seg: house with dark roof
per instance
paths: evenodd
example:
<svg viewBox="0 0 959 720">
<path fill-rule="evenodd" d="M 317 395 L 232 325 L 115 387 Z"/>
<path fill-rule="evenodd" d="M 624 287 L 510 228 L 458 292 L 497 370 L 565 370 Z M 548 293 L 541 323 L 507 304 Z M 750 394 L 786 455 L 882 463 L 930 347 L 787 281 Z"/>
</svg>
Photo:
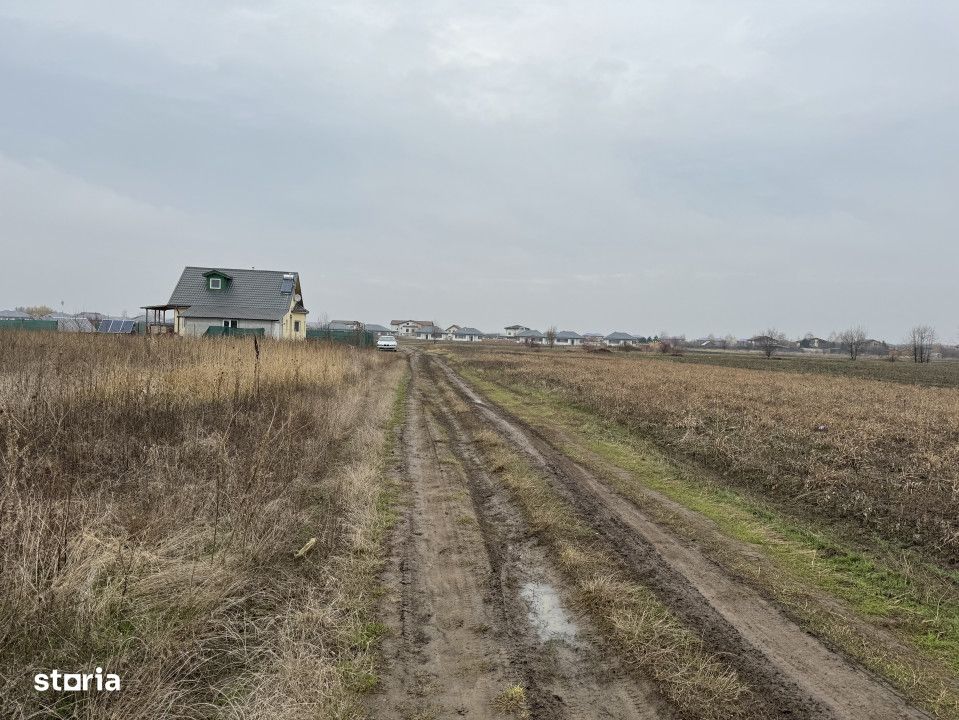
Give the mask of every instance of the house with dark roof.
<svg viewBox="0 0 959 720">
<path fill-rule="evenodd" d="M 299 274 L 295 272 L 266 270 L 217 268 L 188 266 L 184 270 L 166 306 L 148 306 L 147 310 L 159 311 L 174 310 L 174 333 L 186 336 L 199 336 L 211 334 L 229 334 L 231 330 L 252 332 L 276 339 L 305 339 L 308 310 L 304 307 Z"/>
<path fill-rule="evenodd" d="M 483 339 L 484 335 L 481 331 L 475 328 L 466 326 L 468 327 L 458 327 L 452 334 L 451 338 L 453 341 L 464 342 L 477 342 Z"/>
<path fill-rule="evenodd" d="M 516 324 L 508 326 L 504 327 L 504 333 L 506 337 L 516 337 L 519 333 L 530 330 L 528 327 Z"/>
<path fill-rule="evenodd" d="M 32 319 L 32 316 L 25 312 L 17 310 L 0 310 L 0 320 L 27 320 Z"/>
<path fill-rule="evenodd" d="M 394 333 L 401 335 L 417 335 L 417 331 L 421 328 L 426 327 L 431 327 L 435 326 L 435 322 L 431 320 L 398 319 L 400 320 L 391 320 L 390 325 Z"/>
<path fill-rule="evenodd" d="M 556 333 L 555 342 L 556 345 L 569 347 L 574 346 L 581 345 L 583 341 L 583 336 L 574 331 L 568 330 L 563 330 Z"/>
<path fill-rule="evenodd" d="M 443 329 L 431 324 L 418 327 L 415 332 L 415 336 L 417 339 L 428 340 L 437 340 L 442 339 L 444 333 Z"/>
<path fill-rule="evenodd" d="M 810 351 L 827 352 L 837 347 L 837 343 L 821 338 L 812 336 L 808 336 L 799 341 L 799 347 L 803 350 Z"/>
<path fill-rule="evenodd" d="M 634 336 L 628 333 L 622 332 L 613 332 L 603 337 L 603 342 L 608 346 L 618 347 L 625 346 L 633 346 L 638 344 L 638 339 Z"/>
<path fill-rule="evenodd" d="M 534 329 L 525 329 L 516 333 L 513 337 L 517 342 L 521 342 L 528 345 L 534 345 L 542 344 L 546 339 L 543 333 Z"/>
</svg>

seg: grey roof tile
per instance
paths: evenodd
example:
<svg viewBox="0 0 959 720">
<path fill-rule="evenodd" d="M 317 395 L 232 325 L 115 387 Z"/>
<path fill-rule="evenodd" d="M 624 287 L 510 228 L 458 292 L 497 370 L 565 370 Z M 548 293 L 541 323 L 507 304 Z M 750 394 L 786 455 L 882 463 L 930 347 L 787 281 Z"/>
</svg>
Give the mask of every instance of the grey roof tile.
<svg viewBox="0 0 959 720">
<path fill-rule="evenodd" d="M 217 268 L 189 266 L 184 269 L 168 303 L 172 305 L 190 306 L 182 314 L 187 317 L 226 317 L 240 319 L 279 320 L 290 310 L 293 293 L 283 293 L 284 275 L 293 275 L 298 281 L 298 273 L 288 271 Z M 213 270 L 232 278 L 225 289 L 210 291 L 206 276 Z"/>
</svg>

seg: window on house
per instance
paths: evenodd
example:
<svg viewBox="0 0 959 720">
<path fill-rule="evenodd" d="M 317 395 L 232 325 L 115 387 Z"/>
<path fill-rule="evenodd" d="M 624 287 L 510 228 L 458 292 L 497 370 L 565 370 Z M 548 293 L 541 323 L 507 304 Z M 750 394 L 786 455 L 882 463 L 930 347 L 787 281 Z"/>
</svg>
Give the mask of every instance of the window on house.
<svg viewBox="0 0 959 720">
<path fill-rule="evenodd" d="M 294 321 L 294 331 L 296 332 L 300 332 L 300 325 L 301 325 L 300 321 Z"/>
<path fill-rule="evenodd" d="M 222 279 L 217 277 L 210 277 L 209 280 L 209 288 L 212 290 L 217 290 L 221 289 L 222 285 Z"/>
<path fill-rule="evenodd" d="M 236 320 L 223 320 L 223 326 L 226 327 L 233 328 L 237 328 L 238 326 L 238 321 Z"/>
</svg>

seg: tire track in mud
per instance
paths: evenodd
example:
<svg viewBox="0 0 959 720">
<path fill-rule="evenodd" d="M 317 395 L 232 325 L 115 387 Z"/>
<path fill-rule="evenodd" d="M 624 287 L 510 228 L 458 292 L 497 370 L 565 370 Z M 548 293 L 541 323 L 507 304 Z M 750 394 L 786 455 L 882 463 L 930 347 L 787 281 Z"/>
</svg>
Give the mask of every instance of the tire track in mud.
<svg viewBox="0 0 959 720">
<path fill-rule="evenodd" d="M 400 435 L 398 463 L 409 501 L 394 532 L 392 555 L 385 575 L 387 620 L 400 632 L 384 641 L 384 676 L 380 691 L 368 698 L 371 717 L 397 720 L 456 717 L 509 718 L 493 701 L 514 682 L 524 686 L 530 718 L 575 718 L 640 720 L 672 716 L 656 710 L 658 703 L 649 699 L 650 690 L 619 676 L 593 645 L 584 624 L 575 638 L 543 638 L 531 621 L 531 607 L 520 592 L 532 580 L 544 587 L 560 588 L 532 534 L 525 529 L 516 508 L 495 488 L 476 460 L 475 451 L 450 408 L 437 398 L 429 367 L 417 352 L 411 358 L 411 380 L 406 421 Z"/>
<path fill-rule="evenodd" d="M 523 670 L 529 692 L 531 716 L 546 718 L 619 718 L 637 720 L 671 717 L 650 683 L 639 683 L 618 673 L 613 658 L 605 657 L 595 642 L 597 635 L 586 618 L 575 617 L 576 637 L 572 641 L 553 638 L 543 641 L 530 624 L 530 605 L 521 598 L 520 587 L 562 589 L 562 582 L 506 491 L 496 483 L 484 469 L 481 455 L 457 418 L 455 411 L 437 397 L 429 401 L 431 410 L 450 438 L 451 448 L 465 471 L 468 487 L 491 561 L 490 592 L 500 596 L 504 615 L 504 626 L 511 637 L 510 647 L 519 655 L 514 664 Z M 439 387 L 432 365 L 427 367 L 435 388 Z"/>
<path fill-rule="evenodd" d="M 470 506 L 438 460 L 422 405 L 422 382 L 417 361 L 414 357 L 400 446 L 404 494 L 408 500 L 394 534 L 394 551 L 384 579 L 388 594 L 385 606 L 388 624 L 399 629 L 398 636 L 387 638 L 382 648 L 387 665 L 380 691 L 369 699 L 371 717 L 395 720 L 460 716 L 494 718 L 492 700 L 508 686 L 512 676 L 507 653 L 491 631 L 499 614 L 485 602 L 485 579 L 489 567 L 475 525 L 462 521 Z"/>
<path fill-rule="evenodd" d="M 700 632 L 707 648 L 721 656 L 755 687 L 767 717 L 897 720 L 929 720 L 929 716 L 908 704 L 886 684 L 813 638 L 750 588 L 736 582 L 706 558 L 658 524 L 637 507 L 537 435 L 526 424 L 481 397 L 444 362 L 431 358 L 464 400 L 477 409 L 479 416 L 544 473 L 556 491 L 597 531 L 606 543 L 675 614 Z"/>
</svg>

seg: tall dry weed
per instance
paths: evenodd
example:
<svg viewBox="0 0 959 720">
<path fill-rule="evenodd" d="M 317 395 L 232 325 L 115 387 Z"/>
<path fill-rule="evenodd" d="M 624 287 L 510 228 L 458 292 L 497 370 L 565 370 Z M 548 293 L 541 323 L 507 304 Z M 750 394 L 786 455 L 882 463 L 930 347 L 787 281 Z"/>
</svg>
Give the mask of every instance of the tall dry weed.
<svg viewBox="0 0 959 720">
<path fill-rule="evenodd" d="M 45 710 L 59 717 L 295 717 L 269 709 L 257 684 L 267 665 L 309 646 L 330 646 L 312 662 L 320 668 L 302 677 L 334 677 L 337 659 L 331 655 L 340 642 L 325 624 L 338 613 L 332 570 L 354 543 L 351 514 L 362 510 L 371 486 L 395 362 L 374 354 L 331 345 L 260 343 L 258 359 L 249 339 L 205 340 L 106 337 L 9 332 L 0 337 L 0 695 L 0 716 L 14 718 Z M 33 673 L 43 670 L 91 671 L 95 665 L 120 674 L 126 687 L 121 694 L 42 695 L 32 691 Z M 289 554 L 310 535 L 321 540 L 307 563 L 295 564 Z M 304 646 L 295 643 L 302 613 L 320 625 Z"/>
</svg>

